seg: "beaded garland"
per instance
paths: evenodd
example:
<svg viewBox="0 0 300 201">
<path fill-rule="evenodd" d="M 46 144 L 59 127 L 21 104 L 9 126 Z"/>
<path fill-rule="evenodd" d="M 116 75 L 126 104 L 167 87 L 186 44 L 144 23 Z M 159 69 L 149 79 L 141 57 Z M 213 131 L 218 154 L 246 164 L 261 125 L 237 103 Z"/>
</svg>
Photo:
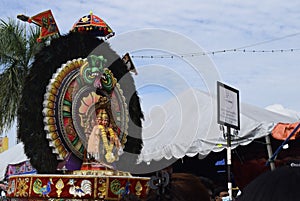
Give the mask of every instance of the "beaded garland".
<svg viewBox="0 0 300 201">
<path fill-rule="evenodd" d="M 107 135 L 105 129 L 106 128 L 102 125 L 99 125 L 99 128 L 101 132 L 101 135 L 103 142 L 104 147 L 106 152 L 105 157 L 108 163 L 111 163 L 115 161 L 116 159 L 112 152 L 114 144 L 114 140 L 113 139 L 115 138 L 115 134 L 112 128 L 108 128 L 108 130 L 110 137 L 110 141 L 108 144 Z"/>
</svg>

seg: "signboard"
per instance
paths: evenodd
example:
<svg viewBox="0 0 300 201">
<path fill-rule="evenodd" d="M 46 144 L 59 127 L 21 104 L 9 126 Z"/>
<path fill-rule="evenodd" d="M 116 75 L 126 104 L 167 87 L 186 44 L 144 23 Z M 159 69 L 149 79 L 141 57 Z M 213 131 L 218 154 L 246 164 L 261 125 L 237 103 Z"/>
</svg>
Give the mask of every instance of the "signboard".
<svg viewBox="0 0 300 201">
<path fill-rule="evenodd" d="M 218 110 L 218 124 L 224 125 L 238 130 L 240 129 L 240 119 L 239 98 L 239 92 L 238 90 L 231 87 L 220 82 L 217 82 L 217 90 Z"/>
</svg>

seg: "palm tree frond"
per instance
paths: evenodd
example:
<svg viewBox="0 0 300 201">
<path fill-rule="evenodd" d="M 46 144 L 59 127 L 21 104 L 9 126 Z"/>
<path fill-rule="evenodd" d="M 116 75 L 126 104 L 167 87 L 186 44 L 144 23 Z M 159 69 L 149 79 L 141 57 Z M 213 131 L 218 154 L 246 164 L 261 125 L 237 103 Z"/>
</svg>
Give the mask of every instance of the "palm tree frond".
<svg viewBox="0 0 300 201">
<path fill-rule="evenodd" d="M 43 44 L 38 44 L 36 40 L 40 33 L 38 28 L 30 26 L 24 23 L 22 24 L 18 21 L 9 18 L 7 22 L 1 19 L 0 20 L 0 106 L 1 104 L 0 112 L 0 133 L 11 128 L 17 115 L 17 111 L 20 104 L 21 94 L 23 87 L 25 78 L 28 74 L 33 61 L 35 55 Z"/>
</svg>

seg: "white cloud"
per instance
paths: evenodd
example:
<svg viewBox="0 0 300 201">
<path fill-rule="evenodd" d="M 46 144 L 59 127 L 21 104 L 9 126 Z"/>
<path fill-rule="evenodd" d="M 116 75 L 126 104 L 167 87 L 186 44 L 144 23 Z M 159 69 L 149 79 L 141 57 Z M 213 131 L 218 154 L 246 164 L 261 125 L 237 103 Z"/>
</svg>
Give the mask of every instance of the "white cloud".
<svg viewBox="0 0 300 201">
<path fill-rule="evenodd" d="M 2 5 L 0 9 L 0 18 L 13 17 L 20 13 L 24 13 L 30 16 L 51 8 L 62 34 L 67 33 L 78 19 L 91 11 L 105 20 L 118 35 L 133 30 L 147 28 L 164 28 L 182 34 L 191 39 L 206 51 L 236 48 L 274 39 L 300 32 L 300 16 L 299 12 L 300 2 L 296 0 L 286 2 L 277 0 L 271 1 L 245 1 L 211 0 L 199 1 L 195 0 L 183 1 L 176 0 L 128 1 L 118 1 L 114 0 L 106 2 L 98 0 L 90 1 L 84 0 L 78 1 L 68 0 L 36 1 L 1 0 Z M 262 107 L 276 103 L 279 103 L 294 110 L 300 111 L 300 104 L 296 101 L 300 99 L 298 79 L 300 70 L 298 66 L 300 62 L 299 51 L 282 53 L 222 53 L 210 56 L 213 61 L 223 80 L 239 89 L 242 96 L 242 101 Z M 251 47 L 247 49 L 262 50 L 299 48 L 300 40 L 300 34 L 295 36 Z M 148 61 L 135 59 L 135 63 L 143 64 Z M 165 74 L 164 79 L 172 79 Z M 166 61 L 158 61 L 165 65 Z"/>
</svg>

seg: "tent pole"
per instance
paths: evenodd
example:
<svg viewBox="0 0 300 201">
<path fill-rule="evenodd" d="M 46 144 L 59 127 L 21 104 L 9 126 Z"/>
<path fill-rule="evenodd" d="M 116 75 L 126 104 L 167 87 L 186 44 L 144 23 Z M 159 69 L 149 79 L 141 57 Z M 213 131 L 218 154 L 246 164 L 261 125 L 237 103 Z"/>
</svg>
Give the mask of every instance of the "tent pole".
<svg viewBox="0 0 300 201">
<path fill-rule="evenodd" d="M 232 199 L 232 190 L 231 173 L 231 129 L 228 125 L 227 128 L 227 171 L 228 179 L 227 177 L 228 181 L 228 190 L 230 198 L 231 201 Z"/>
<path fill-rule="evenodd" d="M 277 156 L 282 149 L 285 144 L 290 140 L 292 136 L 296 134 L 297 131 L 300 127 L 300 123 L 298 123 L 298 124 L 294 129 L 284 141 L 276 150 L 275 152 L 267 162 L 266 165 L 269 165 L 270 162 L 274 161 Z"/>
<path fill-rule="evenodd" d="M 273 156 L 272 148 L 270 140 L 270 136 L 268 135 L 266 136 L 265 137 L 266 144 L 267 148 L 268 156 L 270 162 L 270 166 L 272 171 L 275 170 L 275 164 L 273 160 L 271 160 L 272 154 Z"/>
</svg>

